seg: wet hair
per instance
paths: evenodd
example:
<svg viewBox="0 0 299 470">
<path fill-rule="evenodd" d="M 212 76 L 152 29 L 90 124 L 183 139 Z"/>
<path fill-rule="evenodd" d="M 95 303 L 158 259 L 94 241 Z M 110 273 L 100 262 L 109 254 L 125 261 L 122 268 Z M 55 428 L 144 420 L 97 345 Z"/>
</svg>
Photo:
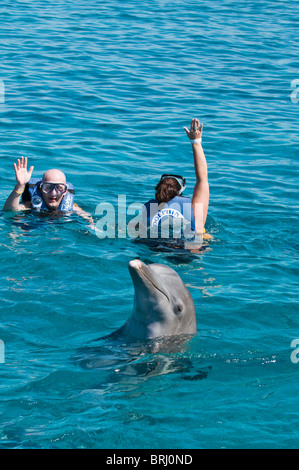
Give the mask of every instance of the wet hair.
<svg viewBox="0 0 299 470">
<path fill-rule="evenodd" d="M 155 188 L 156 192 L 155 196 L 159 203 L 166 202 L 170 201 L 172 199 L 176 196 L 177 196 L 179 192 L 181 189 L 181 187 L 178 181 L 177 182 L 174 178 L 168 177 L 170 178 L 164 178 L 161 182 L 161 179 Z"/>
</svg>

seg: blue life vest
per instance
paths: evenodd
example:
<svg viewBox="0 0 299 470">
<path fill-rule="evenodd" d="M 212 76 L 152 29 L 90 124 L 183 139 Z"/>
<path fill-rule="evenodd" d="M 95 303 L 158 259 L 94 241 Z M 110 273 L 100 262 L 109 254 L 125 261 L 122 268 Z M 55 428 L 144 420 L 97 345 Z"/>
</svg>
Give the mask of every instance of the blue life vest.
<svg viewBox="0 0 299 470">
<path fill-rule="evenodd" d="M 49 210 L 42 196 L 42 194 L 39 188 L 40 184 L 42 180 L 41 178 L 31 178 L 28 184 L 28 190 L 30 195 L 31 201 L 32 209 L 36 211 L 49 211 Z M 58 210 L 62 212 L 69 212 L 73 210 L 73 208 L 75 193 L 73 185 L 67 182 L 68 190 L 66 194 L 63 198 Z"/>
<path fill-rule="evenodd" d="M 180 196 L 176 196 L 166 203 L 160 203 L 155 199 L 148 201 L 145 205 L 145 213 L 146 221 L 144 220 L 148 229 L 151 227 L 159 226 L 164 218 L 177 218 L 181 219 L 185 223 L 189 224 L 190 232 L 195 233 L 195 220 L 192 206 L 192 202 L 190 198 Z"/>
</svg>

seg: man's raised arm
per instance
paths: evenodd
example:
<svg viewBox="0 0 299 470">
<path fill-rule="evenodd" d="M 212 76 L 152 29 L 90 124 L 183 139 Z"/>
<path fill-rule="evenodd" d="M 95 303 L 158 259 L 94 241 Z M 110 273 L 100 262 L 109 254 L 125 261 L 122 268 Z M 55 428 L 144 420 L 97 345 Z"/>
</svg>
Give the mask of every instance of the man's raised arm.
<svg viewBox="0 0 299 470">
<path fill-rule="evenodd" d="M 26 183 L 30 180 L 34 168 L 35 167 L 31 166 L 28 172 L 27 170 L 27 157 L 18 159 L 17 163 L 14 163 L 14 166 L 16 177 L 17 182 L 13 190 L 7 199 L 2 210 L 7 211 L 19 211 L 24 210 L 29 208 L 28 205 L 20 204 L 20 198 L 24 191 Z"/>
</svg>

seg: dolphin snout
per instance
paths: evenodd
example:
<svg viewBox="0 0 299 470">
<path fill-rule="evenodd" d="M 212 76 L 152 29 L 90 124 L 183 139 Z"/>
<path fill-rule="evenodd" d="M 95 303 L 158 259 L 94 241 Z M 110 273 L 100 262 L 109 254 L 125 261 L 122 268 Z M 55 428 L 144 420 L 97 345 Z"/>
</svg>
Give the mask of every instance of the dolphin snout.
<svg viewBox="0 0 299 470">
<path fill-rule="evenodd" d="M 129 263 L 129 268 L 138 269 L 140 269 L 141 268 L 143 264 L 139 259 L 134 259 L 136 260 L 131 260 Z"/>
<path fill-rule="evenodd" d="M 160 276 L 156 273 L 151 270 L 148 266 L 139 259 L 135 259 L 130 261 L 128 266 L 129 270 L 135 289 L 135 295 L 144 296 L 148 297 L 150 292 L 151 295 L 157 295 L 158 292 L 162 293 L 165 297 L 169 300 L 167 292 L 163 287 L 163 283 Z"/>
</svg>

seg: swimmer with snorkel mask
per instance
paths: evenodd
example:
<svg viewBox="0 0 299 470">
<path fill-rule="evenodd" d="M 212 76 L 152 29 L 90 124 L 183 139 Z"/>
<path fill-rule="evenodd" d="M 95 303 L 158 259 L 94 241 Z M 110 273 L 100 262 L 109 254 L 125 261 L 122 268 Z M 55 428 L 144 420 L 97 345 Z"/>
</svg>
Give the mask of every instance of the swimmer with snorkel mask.
<svg viewBox="0 0 299 470">
<path fill-rule="evenodd" d="M 144 207 L 143 224 L 149 229 L 160 224 L 164 217 L 171 218 L 183 218 L 190 224 L 191 232 L 202 235 L 204 239 L 212 237 L 205 232 L 205 224 L 207 216 L 209 203 L 209 189 L 207 163 L 202 146 L 202 136 L 203 126 L 198 119 L 192 119 L 190 129 L 184 127 L 185 131 L 191 142 L 193 152 L 196 181 L 193 191 L 192 199 L 183 196 L 183 192 L 185 188 L 186 184 L 185 178 L 175 174 L 163 174 L 155 189 L 155 198 L 147 202 Z"/>
<path fill-rule="evenodd" d="M 32 165 L 27 171 L 27 157 L 21 157 L 14 165 L 15 174 L 17 183 L 5 203 L 3 209 L 5 211 L 14 211 L 33 210 L 38 212 L 43 211 L 51 213 L 69 213 L 73 211 L 93 224 L 92 216 L 80 208 L 74 201 L 74 196 L 75 192 L 72 184 L 67 183 L 65 175 L 62 171 L 55 169 L 46 170 L 42 178 L 32 178 L 32 175 L 34 167 Z"/>
</svg>

